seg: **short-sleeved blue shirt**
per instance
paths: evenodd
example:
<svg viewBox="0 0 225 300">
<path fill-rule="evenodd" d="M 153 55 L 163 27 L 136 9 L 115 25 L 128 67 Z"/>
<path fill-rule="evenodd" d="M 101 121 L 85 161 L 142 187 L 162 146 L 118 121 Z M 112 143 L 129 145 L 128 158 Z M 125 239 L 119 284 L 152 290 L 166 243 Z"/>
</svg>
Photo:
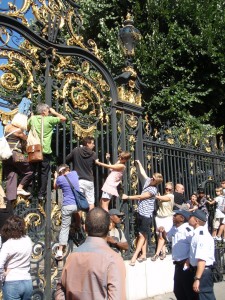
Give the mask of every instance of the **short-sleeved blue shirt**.
<svg viewBox="0 0 225 300">
<path fill-rule="evenodd" d="M 62 204 L 63 206 L 72 205 L 76 204 L 72 190 L 69 184 L 64 175 L 62 175 L 57 178 L 56 183 L 57 186 L 62 189 L 63 195 L 63 202 Z M 68 179 L 69 179 L 76 190 L 80 191 L 79 186 L 79 179 L 78 175 L 76 171 L 72 171 L 67 174 Z"/>
</svg>

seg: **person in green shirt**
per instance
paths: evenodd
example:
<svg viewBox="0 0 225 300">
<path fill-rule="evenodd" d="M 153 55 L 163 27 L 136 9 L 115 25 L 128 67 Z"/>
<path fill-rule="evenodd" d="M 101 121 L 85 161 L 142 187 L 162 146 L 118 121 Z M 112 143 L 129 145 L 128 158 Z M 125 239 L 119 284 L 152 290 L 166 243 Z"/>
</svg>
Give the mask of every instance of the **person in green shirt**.
<svg viewBox="0 0 225 300">
<path fill-rule="evenodd" d="M 66 122 L 66 117 L 56 111 L 48 105 L 43 103 L 39 103 L 37 107 L 37 115 L 33 115 L 28 121 L 28 130 L 33 126 L 38 134 L 41 141 L 41 130 L 42 116 L 43 118 L 43 145 L 42 143 L 43 149 L 43 161 L 34 164 L 34 168 L 38 173 L 38 197 L 41 201 L 46 197 L 47 189 L 48 174 L 50 169 L 51 154 L 52 152 L 51 145 L 53 130 L 54 126 L 62 122 Z"/>
</svg>

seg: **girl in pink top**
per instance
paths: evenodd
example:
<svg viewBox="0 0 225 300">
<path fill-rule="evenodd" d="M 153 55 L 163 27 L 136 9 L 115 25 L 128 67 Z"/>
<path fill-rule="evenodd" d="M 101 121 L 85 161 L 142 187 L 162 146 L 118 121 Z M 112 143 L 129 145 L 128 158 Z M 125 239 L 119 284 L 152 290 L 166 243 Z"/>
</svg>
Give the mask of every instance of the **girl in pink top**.
<svg viewBox="0 0 225 300">
<path fill-rule="evenodd" d="M 125 163 L 130 159 L 131 155 L 129 152 L 125 151 L 119 155 L 118 161 L 114 164 L 112 165 L 103 163 L 98 160 L 96 160 L 96 164 L 103 167 L 110 169 L 111 171 L 106 180 L 102 188 L 103 194 L 102 192 L 102 197 L 100 201 L 102 208 L 108 211 L 108 209 L 109 203 L 112 197 L 114 196 L 118 197 L 119 196 L 117 188 L 122 179 L 123 174 L 126 167 L 125 168 Z M 109 157 L 108 153 L 106 157 Z"/>
</svg>

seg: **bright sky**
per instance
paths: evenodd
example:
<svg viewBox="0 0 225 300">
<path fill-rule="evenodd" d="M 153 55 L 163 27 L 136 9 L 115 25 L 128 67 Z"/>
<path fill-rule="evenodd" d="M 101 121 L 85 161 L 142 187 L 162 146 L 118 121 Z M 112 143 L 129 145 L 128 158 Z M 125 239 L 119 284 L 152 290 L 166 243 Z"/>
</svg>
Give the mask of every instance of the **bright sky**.
<svg viewBox="0 0 225 300">
<path fill-rule="evenodd" d="M 18 8 L 16 9 L 21 9 L 23 7 L 24 1 L 25 0 L 0 0 L 0 13 L 7 13 L 9 10 L 9 3 L 16 6 Z M 15 32 L 12 32 L 13 38 L 10 38 L 9 46 L 15 49 L 16 48 L 22 43 L 24 39 L 20 35 Z M 32 10 L 30 8 L 25 14 L 25 16 L 29 24 L 30 24 L 33 18 Z M 6 35 L 2 34 L 1 31 L 1 27 L 0 30 L 0 47 L 4 47 L 4 42 L 6 38 Z M 10 111 L 11 110 L 2 106 L 1 105 L 2 104 L 7 104 L 7 101 L 5 101 L 1 98 L 0 97 L 0 110 L 6 111 Z M 8 60 L 4 58 L 0 58 L 0 66 L 6 64 L 7 64 Z M 0 70 L 0 78 L 3 73 L 5 73 L 4 71 Z M 0 137 L 2 134 L 1 129 L 1 125 L 0 128 Z M 39 4 L 40 5 L 39 1 L 35 1 Z"/>
</svg>

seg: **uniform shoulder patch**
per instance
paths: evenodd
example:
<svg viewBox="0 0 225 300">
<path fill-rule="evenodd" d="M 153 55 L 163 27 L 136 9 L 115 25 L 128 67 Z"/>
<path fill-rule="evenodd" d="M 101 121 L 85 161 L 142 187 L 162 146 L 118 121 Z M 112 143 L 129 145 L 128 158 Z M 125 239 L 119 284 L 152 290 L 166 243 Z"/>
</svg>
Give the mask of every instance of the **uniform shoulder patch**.
<svg viewBox="0 0 225 300">
<path fill-rule="evenodd" d="M 188 227 L 186 227 L 186 230 L 189 232 L 192 230 Z"/>
<path fill-rule="evenodd" d="M 199 233 L 200 235 L 204 235 L 203 231 L 200 231 Z"/>
</svg>

